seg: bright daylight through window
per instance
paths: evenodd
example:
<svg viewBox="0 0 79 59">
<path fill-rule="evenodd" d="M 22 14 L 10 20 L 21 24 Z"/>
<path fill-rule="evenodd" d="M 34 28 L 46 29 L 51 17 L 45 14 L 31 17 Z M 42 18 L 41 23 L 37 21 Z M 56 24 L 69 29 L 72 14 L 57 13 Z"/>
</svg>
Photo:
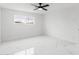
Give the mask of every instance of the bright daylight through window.
<svg viewBox="0 0 79 59">
<path fill-rule="evenodd" d="M 14 22 L 17 23 L 21 23 L 30 24 L 34 24 L 35 22 L 35 18 L 32 16 L 28 16 L 18 15 L 14 15 Z"/>
</svg>

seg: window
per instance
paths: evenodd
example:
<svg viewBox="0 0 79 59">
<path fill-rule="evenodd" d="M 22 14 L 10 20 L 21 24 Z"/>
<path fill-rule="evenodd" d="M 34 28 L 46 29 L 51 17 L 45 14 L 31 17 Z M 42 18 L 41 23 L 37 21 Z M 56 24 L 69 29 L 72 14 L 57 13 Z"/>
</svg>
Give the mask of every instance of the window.
<svg viewBox="0 0 79 59">
<path fill-rule="evenodd" d="M 18 15 L 14 15 L 14 22 L 17 23 L 21 23 L 30 24 L 34 24 L 35 22 L 35 18 L 32 16 L 28 16 Z"/>
</svg>

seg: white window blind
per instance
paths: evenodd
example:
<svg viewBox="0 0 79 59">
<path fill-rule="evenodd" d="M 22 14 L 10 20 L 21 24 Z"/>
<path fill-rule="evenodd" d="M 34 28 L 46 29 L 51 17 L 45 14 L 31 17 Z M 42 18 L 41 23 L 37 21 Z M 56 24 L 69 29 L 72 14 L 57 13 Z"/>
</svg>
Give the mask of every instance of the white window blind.
<svg viewBox="0 0 79 59">
<path fill-rule="evenodd" d="M 19 15 L 14 15 L 14 22 L 17 23 L 21 23 L 30 24 L 34 24 L 35 22 L 35 17 L 31 16 L 27 16 Z"/>
</svg>

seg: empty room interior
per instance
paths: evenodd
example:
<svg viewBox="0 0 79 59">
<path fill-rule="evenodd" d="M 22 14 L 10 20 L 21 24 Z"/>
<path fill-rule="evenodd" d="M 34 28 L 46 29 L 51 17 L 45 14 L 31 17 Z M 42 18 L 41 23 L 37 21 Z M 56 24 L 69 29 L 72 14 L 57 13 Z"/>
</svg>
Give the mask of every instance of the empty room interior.
<svg viewBox="0 0 79 59">
<path fill-rule="evenodd" d="M 0 3 L 0 55 L 79 55 L 79 3 Z"/>
</svg>

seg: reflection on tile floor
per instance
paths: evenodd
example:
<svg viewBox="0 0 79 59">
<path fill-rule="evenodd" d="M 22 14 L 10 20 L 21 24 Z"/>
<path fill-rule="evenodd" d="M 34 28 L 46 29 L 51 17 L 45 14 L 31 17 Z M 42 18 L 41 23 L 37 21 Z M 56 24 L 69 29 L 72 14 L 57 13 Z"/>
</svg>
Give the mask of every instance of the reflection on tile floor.
<svg viewBox="0 0 79 59">
<path fill-rule="evenodd" d="M 31 48 L 21 51 L 15 53 L 12 55 L 34 55 L 34 48 Z"/>
<path fill-rule="evenodd" d="M 34 37 L 26 39 L 19 40 L 10 42 L 6 42 L 6 43 L 0 45 L 0 55 L 79 55 L 79 44 L 72 42 L 70 42 L 63 40 L 58 39 L 53 37 L 54 38 L 52 38 L 48 36 L 36 36 L 38 37 Z"/>
</svg>

